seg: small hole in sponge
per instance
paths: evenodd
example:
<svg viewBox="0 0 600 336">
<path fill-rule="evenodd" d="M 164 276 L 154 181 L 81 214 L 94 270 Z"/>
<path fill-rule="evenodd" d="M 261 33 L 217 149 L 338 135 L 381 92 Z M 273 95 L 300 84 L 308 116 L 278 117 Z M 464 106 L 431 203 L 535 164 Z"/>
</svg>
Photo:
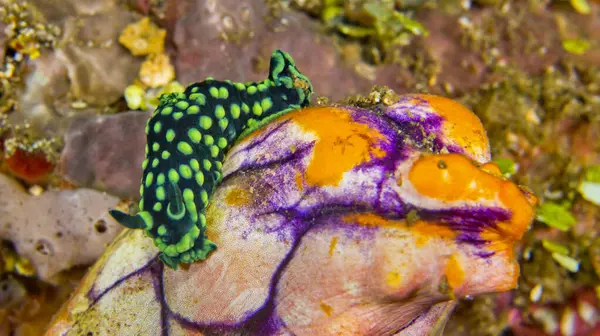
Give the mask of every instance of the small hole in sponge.
<svg viewBox="0 0 600 336">
<path fill-rule="evenodd" d="M 54 253 L 53 249 L 50 243 L 43 239 L 41 239 L 36 242 L 35 247 L 36 251 L 44 255 L 53 255 Z"/>
<path fill-rule="evenodd" d="M 106 222 L 103 220 L 99 220 L 94 224 L 95 230 L 99 233 L 103 233 L 107 231 L 107 229 Z"/>
</svg>

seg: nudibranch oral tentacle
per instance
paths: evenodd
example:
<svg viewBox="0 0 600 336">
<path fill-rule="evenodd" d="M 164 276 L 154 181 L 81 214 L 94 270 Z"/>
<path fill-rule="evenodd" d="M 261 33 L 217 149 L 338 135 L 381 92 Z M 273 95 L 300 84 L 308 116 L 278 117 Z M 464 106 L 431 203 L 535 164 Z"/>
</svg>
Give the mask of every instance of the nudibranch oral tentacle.
<svg viewBox="0 0 600 336">
<path fill-rule="evenodd" d="M 202 82 L 190 85 L 183 93 L 163 95 L 157 108 L 146 127 L 147 143 L 140 192 L 139 214 L 131 215 L 115 210 L 109 212 L 121 224 L 132 229 L 143 229 L 161 251 L 160 258 L 166 265 L 174 269 L 181 263 L 189 264 L 206 258 L 217 246 L 206 237 L 206 210 L 212 194 L 222 177 L 222 166 L 226 153 L 237 140 L 246 136 L 269 121 L 288 112 L 308 106 L 313 89 L 308 78 L 298 71 L 293 60 L 287 53 L 277 50 L 271 56 L 269 76 L 263 82 L 237 83 L 229 81 L 219 81 L 209 78 Z"/>
</svg>

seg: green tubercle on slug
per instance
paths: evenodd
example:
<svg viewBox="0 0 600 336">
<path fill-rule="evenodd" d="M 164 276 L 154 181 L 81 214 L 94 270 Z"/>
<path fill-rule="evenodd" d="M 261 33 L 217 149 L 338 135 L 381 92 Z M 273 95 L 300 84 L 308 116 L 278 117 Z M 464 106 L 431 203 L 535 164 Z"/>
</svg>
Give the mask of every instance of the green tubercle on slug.
<svg viewBox="0 0 600 336">
<path fill-rule="evenodd" d="M 191 84 L 183 93 L 166 94 L 160 97 L 160 103 L 148 124 L 147 138 L 148 148 L 145 160 L 141 191 L 142 198 L 140 203 L 148 206 L 134 216 L 115 210 L 109 212 L 121 224 L 132 229 L 143 229 L 161 251 L 159 258 L 168 266 L 176 270 L 180 263 L 188 264 L 205 259 L 217 246 L 206 237 L 206 210 L 213 192 L 222 178 L 222 164 L 226 154 L 233 144 L 275 118 L 309 104 L 312 88 L 309 79 L 297 70 L 293 60 L 287 53 L 277 50 L 271 56 L 269 77 L 262 82 L 242 84 L 208 78 L 203 82 Z"/>
</svg>

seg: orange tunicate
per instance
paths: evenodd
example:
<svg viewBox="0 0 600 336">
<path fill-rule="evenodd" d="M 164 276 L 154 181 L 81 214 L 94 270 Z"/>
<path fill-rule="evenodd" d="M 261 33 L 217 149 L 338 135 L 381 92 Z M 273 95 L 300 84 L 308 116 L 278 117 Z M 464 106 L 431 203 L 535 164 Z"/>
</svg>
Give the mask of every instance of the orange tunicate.
<svg viewBox="0 0 600 336">
<path fill-rule="evenodd" d="M 17 149 L 14 153 L 5 160 L 10 171 L 12 173 L 18 177 L 32 183 L 38 182 L 48 176 L 54 168 L 54 165 L 48 161 L 44 153 L 38 152 L 28 152 L 21 149 Z"/>
</svg>

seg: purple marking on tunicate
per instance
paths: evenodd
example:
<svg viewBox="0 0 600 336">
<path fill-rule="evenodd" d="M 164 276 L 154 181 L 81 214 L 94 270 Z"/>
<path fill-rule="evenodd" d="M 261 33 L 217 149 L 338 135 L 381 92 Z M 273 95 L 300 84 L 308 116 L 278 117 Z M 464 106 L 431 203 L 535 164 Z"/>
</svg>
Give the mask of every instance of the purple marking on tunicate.
<svg viewBox="0 0 600 336">
<path fill-rule="evenodd" d="M 352 210 L 342 215 L 338 215 L 337 217 L 328 217 L 327 220 L 316 221 L 312 227 L 313 231 L 317 233 L 328 230 L 333 229 L 344 234 L 343 237 L 349 240 L 355 240 L 357 239 L 363 242 L 367 241 L 371 241 L 376 238 L 376 234 L 382 228 L 374 225 L 364 225 L 357 223 L 346 221 L 342 218 L 346 215 L 355 214 Z"/>
<path fill-rule="evenodd" d="M 346 215 L 351 214 L 370 211 L 373 208 L 354 204 L 329 204 L 309 209 L 301 210 L 294 208 L 284 210 L 280 209 L 276 210 L 275 213 L 283 214 L 286 219 L 285 223 L 291 223 L 292 226 L 295 220 L 300 219 L 304 222 L 311 223 L 311 229 L 320 230 L 325 227 L 338 227 L 342 228 L 349 234 L 348 237 L 358 234 L 361 238 L 366 239 L 373 236 L 373 227 L 361 226 L 355 226 L 351 223 L 342 223 L 342 217 Z M 323 223 L 323 219 L 327 219 L 326 224 Z"/>
<path fill-rule="evenodd" d="M 242 152 L 247 152 L 253 149 L 264 142 L 265 141 L 272 135 L 279 130 L 284 126 L 290 123 L 291 119 L 286 119 L 275 126 L 267 132 L 263 134 L 260 134 L 254 137 L 251 141 L 251 143 L 242 149 L 230 155 L 232 156 L 229 157 L 233 157 L 238 154 Z"/>
<path fill-rule="evenodd" d="M 383 185 L 386 179 L 385 172 L 384 172 L 381 177 L 377 182 L 376 187 L 376 194 L 379 196 L 381 195 L 383 187 Z M 377 197 L 376 198 L 374 202 L 375 202 L 373 206 L 376 209 L 380 209 L 381 207 L 380 197 Z"/>
<path fill-rule="evenodd" d="M 160 313 L 161 335 L 164 336 L 169 336 L 169 321 L 168 310 L 166 307 L 166 303 L 164 289 L 164 264 L 157 258 L 155 258 L 154 263 L 150 265 L 149 270 L 152 275 L 152 282 L 154 290 L 160 306 Z"/>
<path fill-rule="evenodd" d="M 419 319 L 420 318 L 424 316 L 429 312 L 431 308 L 427 308 L 420 314 L 414 317 L 410 322 L 393 332 L 393 335 L 397 335 L 397 334 L 411 326 L 416 323 Z"/>
<path fill-rule="evenodd" d="M 269 288 L 269 292 L 265 301 L 262 305 L 242 321 L 230 324 L 224 323 L 205 323 L 192 321 L 169 309 L 174 319 L 180 323 L 184 328 L 199 331 L 209 335 L 220 335 L 230 332 L 242 332 L 258 335 L 274 335 L 285 326 L 282 320 L 276 314 L 274 301 L 276 292 L 276 288 L 285 269 L 293 257 L 303 237 L 308 231 L 311 226 L 304 222 L 304 225 L 292 225 L 296 228 L 303 228 L 303 230 L 299 230 L 288 252 L 276 269 L 271 279 Z"/>
<path fill-rule="evenodd" d="M 421 98 L 410 96 L 408 97 L 403 97 L 396 103 L 384 109 L 384 114 L 388 116 L 401 125 L 410 124 L 422 124 L 426 126 L 428 132 L 434 132 L 439 131 L 444 119 L 436 113 L 431 112 L 429 103 Z M 415 100 L 422 102 L 420 103 L 414 104 Z"/>
<path fill-rule="evenodd" d="M 398 194 L 398 193 L 393 190 L 388 188 L 384 188 L 378 197 L 379 201 L 379 207 L 377 210 L 384 213 L 388 216 L 392 215 L 397 216 L 403 215 L 405 213 L 404 209 L 405 205 L 403 201 Z"/>
<path fill-rule="evenodd" d="M 94 293 L 95 289 L 96 283 L 92 286 L 90 290 L 86 294 L 87 298 L 91 301 L 91 305 L 93 305 L 105 295 L 109 291 L 121 283 L 134 276 L 142 273 L 146 271 L 158 257 L 154 257 L 144 265 L 138 269 L 130 273 L 119 279 L 105 289 L 98 293 Z M 99 275 L 100 277 L 101 273 L 100 271 Z"/>
<path fill-rule="evenodd" d="M 442 209 L 436 210 L 416 208 L 420 218 L 424 220 L 439 222 L 458 232 L 456 239 L 457 242 L 470 244 L 470 245 L 482 247 L 490 242 L 481 237 L 481 232 L 487 228 L 497 228 L 497 223 L 509 220 L 511 216 L 510 212 L 505 209 L 492 207 L 488 208 L 482 207 L 464 207 L 460 208 Z"/>
<path fill-rule="evenodd" d="M 493 256 L 496 253 L 493 251 L 488 251 L 480 250 L 474 253 L 474 254 L 479 257 L 483 259 L 487 259 Z"/>
<path fill-rule="evenodd" d="M 489 243 L 490 242 L 480 237 L 480 232 L 475 232 L 461 231 L 459 235 L 455 238 L 457 242 L 463 243 L 467 243 L 471 245 L 481 247 Z"/>
<path fill-rule="evenodd" d="M 397 133 L 396 128 L 393 126 L 379 115 L 376 114 L 368 110 L 356 108 L 348 109 L 351 113 L 351 117 L 354 122 L 366 125 L 371 129 L 375 130 L 379 133 L 383 135 L 386 143 L 394 143 Z"/>
<path fill-rule="evenodd" d="M 299 161 L 301 159 L 311 150 L 314 145 L 314 142 L 311 142 L 298 147 L 294 152 L 289 151 L 287 156 L 275 159 L 275 160 L 259 163 L 255 163 L 256 159 L 253 164 L 246 164 L 242 163 L 239 168 L 226 175 L 221 182 L 221 184 L 234 177 L 240 174 L 267 168 L 272 165 L 291 163 L 295 161 Z"/>
<path fill-rule="evenodd" d="M 441 129 L 444 119 L 438 115 L 429 111 L 430 106 L 428 102 L 420 97 L 411 96 L 401 98 L 399 102 L 385 109 L 385 116 L 393 120 L 397 126 L 404 138 L 410 140 L 411 145 L 418 149 L 422 149 L 419 145 L 425 143 L 431 144 L 431 148 L 426 148 L 435 153 L 439 153 L 444 148 L 451 153 L 455 153 L 464 154 L 465 152 L 463 148 L 457 145 L 443 141 L 442 130 Z M 429 142 L 425 142 L 424 139 L 432 135 L 435 135 Z M 414 104 L 415 100 L 420 101 L 422 104 Z"/>
<path fill-rule="evenodd" d="M 440 209 L 423 209 L 416 207 L 420 218 L 425 220 L 446 222 L 451 228 L 457 228 L 462 230 L 490 228 L 496 227 L 497 222 L 508 221 L 511 217 L 510 211 L 502 208 L 494 207 L 473 206 L 473 207 L 464 206 L 460 208 Z"/>
<path fill-rule="evenodd" d="M 286 223 L 293 233 L 293 239 L 290 249 L 276 269 L 270 283 L 268 296 L 263 304 L 241 322 L 233 323 L 207 323 L 192 321 L 169 309 L 174 319 L 187 329 L 200 331 L 209 335 L 243 331 L 251 334 L 262 335 L 274 335 L 285 327 L 284 323 L 275 311 L 275 299 L 277 286 L 285 269 L 293 257 L 303 238 L 310 229 L 342 228 L 352 238 L 356 238 L 356 234 L 360 234 L 362 239 L 374 237 L 374 233 L 380 228 L 373 226 L 365 226 L 352 223 L 342 223 L 341 215 L 357 212 L 355 208 L 344 206 L 335 207 L 327 207 L 301 212 L 292 209 L 280 210 L 276 212 L 286 217 Z"/>
<path fill-rule="evenodd" d="M 343 221 L 343 216 L 348 214 L 367 213 L 372 213 L 373 209 L 367 206 L 359 205 L 350 202 L 341 204 L 321 206 L 300 211 L 295 208 L 281 208 L 261 215 L 278 214 L 283 216 L 287 229 L 291 231 L 293 237 L 291 247 L 274 273 L 269 285 L 269 293 L 263 304 L 242 321 L 234 323 L 211 323 L 192 321 L 167 308 L 174 319 L 187 329 L 200 331 L 209 335 L 242 332 L 248 332 L 252 334 L 272 335 L 286 327 L 275 311 L 276 305 L 275 301 L 277 286 L 285 269 L 293 257 L 303 238 L 310 230 L 321 230 L 334 228 L 344 230 L 350 238 L 356 238 L 356 234 L 360 235 L 362 239 L 372 238 L 380 227 L 376 226 L 361 225 L 356 223 L 347 223 Z M 454 230 L 462 221 L 466 220 L 470 223 L 463 228 L 466 230 L 479 231 L 483 224 L 490 227 L 494 221 L 504 220 L 509 217 L 506 211 L 502 209 L 495 209 L 467 208 L 465 209 L 433 210 L 419 209 L 425 216 L 437 219 L 449 219 Z M 479 219 L 475 220 L 464 218 L 468 216 L 489 216 L 490 220 Z M 413 324 L 418 317 L 400 329 L 402 330 Z M 482 254 L 482 258 L 486 258 L 492 254 Z M 479 226 L 472 226 L 477 222 Z M 396 219 L 385 216 L 389 219 Z"/>
</svg>

